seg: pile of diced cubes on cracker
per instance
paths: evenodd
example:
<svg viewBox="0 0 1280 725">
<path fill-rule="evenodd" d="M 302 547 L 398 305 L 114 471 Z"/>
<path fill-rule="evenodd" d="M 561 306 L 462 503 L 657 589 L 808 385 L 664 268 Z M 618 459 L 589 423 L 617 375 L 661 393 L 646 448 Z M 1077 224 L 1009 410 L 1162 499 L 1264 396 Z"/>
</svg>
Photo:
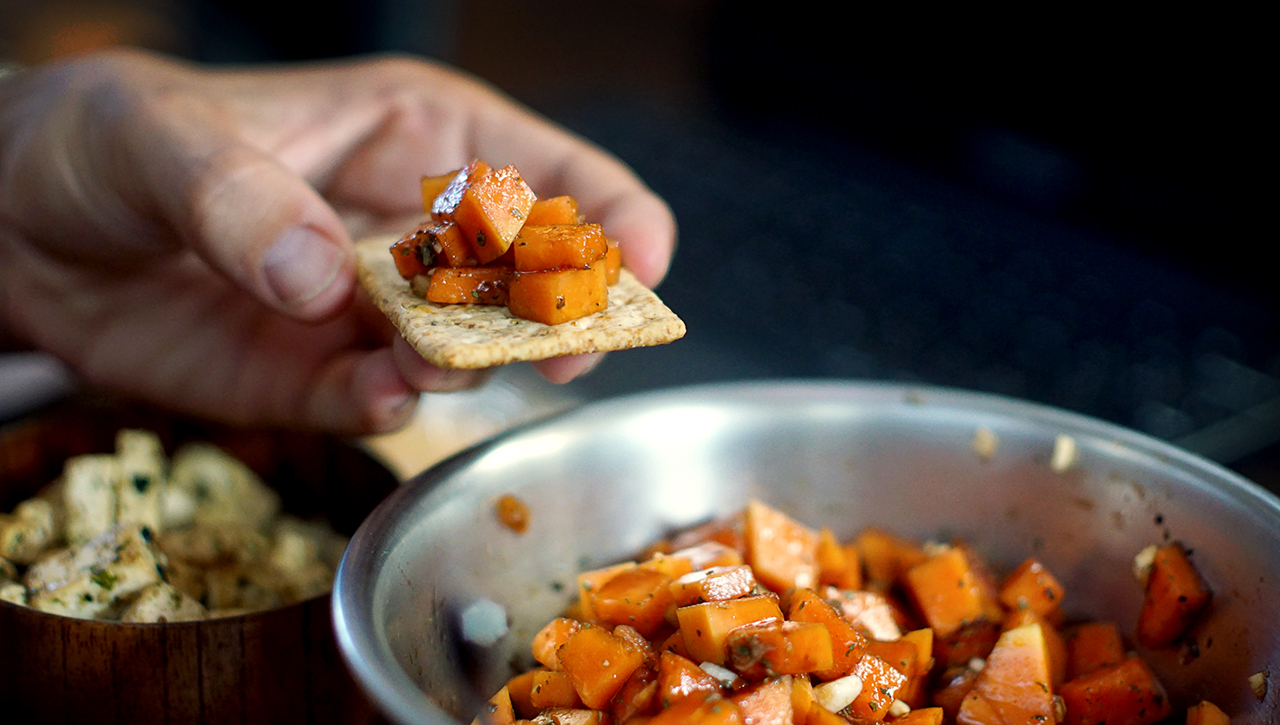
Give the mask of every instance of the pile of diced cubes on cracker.
<svg viewBox="0 0 1280 725">
<path fill-rule="evenodd" d="M 532 654 L 538 665 L 513 677 L 490 701 L 480 720 L 496 723 L 655 725 L 710 724 L 841 725 L 884 722 L 902 725 L 981 724 L 1139 725 L 1161 721 L 1173 713 L 1164 689 L 1147 662 L 1130 651 L 1116 622 L 1063 620 L 1064 587 L 1042 563 L 1031 557 L 999 580 L 979 554 L 964 542 L 917 544 L 879 529 L 866 529 L 850 542 L 839 542 L 829 529 L 814 530 L 755 500 L 738 516 L 704 525 L 653 546 L 641 559 L 580 574 L 577 601 L 533 637 Z M 1145 601 L 1133 637 L 1148 648 L 1174 647 L 1207 603 L 1211 593 L 1179 544 L 1144 551 L 1135 571 L 1145 588 Z M 1204 701 L 1184 714 L 1191 725 L 1228 722 L 1226 714 Z"/>
<path fill-rule="evenodd" d="M 555 325 L 601 311 L 608 306 L 608 286 L 618 281 L 622 259 L 618 244 L 606 237 L 600 224 L 584 223 L 576 201 L 568 195 L 539 200 L 513 165 L 495 169 L 477 159 L 458 172 L 421 179 L 424 208 L 432 217 L 393 245 L 391 252 L 401 276 L 411 281 L 414 292 L 435 304 L 505 305 L 514 317 Z"/>
<path fill-rule="evenodd" d="M 187 443 L 168 459 L 157 436 L 148 431 L 126 429 L 118 432 L 115 453 L 77 456 L 66 461 L 63 476 L 0 518 L 0 600 L 70 617 L 129 622 L 173 622 L 232 615 L 279 606 L 328 592 L 346 541 L 323 522 L 305 521 L 281 512 L 278 495 L 243 463 L 208 443 Z"/>
</svg>

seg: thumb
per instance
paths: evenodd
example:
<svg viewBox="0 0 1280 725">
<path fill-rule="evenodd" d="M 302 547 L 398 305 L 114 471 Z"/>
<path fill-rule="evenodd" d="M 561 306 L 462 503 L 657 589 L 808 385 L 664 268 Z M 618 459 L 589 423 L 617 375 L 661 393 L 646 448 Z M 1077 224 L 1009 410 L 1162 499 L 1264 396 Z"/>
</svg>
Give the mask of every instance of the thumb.
<svg viewBox="0 0 1280 725">
<path fill-rule="evenodd" d="M 215 136 L 215 143 L 186 141 L 148 150 L 152 193 L 183 243 L 199 254 L 207 263 L 267 305 L 301 320 L 320 320 L 335 314 L 347 305 L 354 289 L 354 257 L 351 241 L 336 212 L 311 186 L 273 157 L 238 140 Z"/>
</svg>

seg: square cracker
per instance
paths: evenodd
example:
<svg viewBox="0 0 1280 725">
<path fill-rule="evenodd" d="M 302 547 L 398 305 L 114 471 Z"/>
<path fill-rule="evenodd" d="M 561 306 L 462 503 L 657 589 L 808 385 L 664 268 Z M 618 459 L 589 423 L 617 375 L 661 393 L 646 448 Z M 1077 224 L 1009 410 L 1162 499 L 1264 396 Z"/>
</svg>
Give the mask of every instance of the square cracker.
<svg viewBox="0 0 1280 725">
<path fill-rule="evenodd" d="M 619 282 L 609 287 L 609 302 L 606 310 L 554 326 L 514 317 L 504 305 L 444 305 L 430 302 L 412 293 L 409 283 L 399 275 L 389 249 L 399 238 L 396 234 L 366 238 L 355 245 L 359 281 L 370 298 L 390 319 L 404 337 L 432 366 L 448 369 L 478 369 L 522 361 L 531 361 L 566 355 L 620 350 L 668 343 L 684 336 L 686 328 L 682 321 L 626 269 L 621 270 Z"/>
</svg>

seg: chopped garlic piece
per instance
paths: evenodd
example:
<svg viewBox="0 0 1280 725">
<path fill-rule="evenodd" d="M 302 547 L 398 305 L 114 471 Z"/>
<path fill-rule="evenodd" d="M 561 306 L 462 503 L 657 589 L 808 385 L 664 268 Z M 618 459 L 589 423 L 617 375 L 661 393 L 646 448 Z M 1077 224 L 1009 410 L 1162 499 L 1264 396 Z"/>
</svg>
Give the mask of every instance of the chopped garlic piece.
<svg viewBox="0 0 1280 725">
<path fill-rule="evenodd" d="M 737 679 L 737 674 L 731 670 L 711 662 L 702 662 L 699 666 L 702 670 L 725 685 L 729 685 Z"/>
<path fill-rule="evenodd" d="M 975 431 L 971 446 L 976 455 L 984 462 L 991 460 L 994 456 L 998 447 L 999 441 L 995 433 L 988 428 L 984 427 L 980 427 Z"/>
<path fill-rule="evenodd" d="M 891 704 L 887 711 L 888 715 L 894 717 L 903 717 L 911 712 L 911 707 L 901 700 L 895 699 Z"/>
<path fill-rule="evenodd" d="M 1050 467 L 1054 472 L 1063 473 L 1074 467 L 1078 461 L 1079 454 L 1076 443 L 1070 436 L 1059 435 L 1055 440 L 1053 451 L 1050 462 Z"/>
<path fill-rule="evenodd" d="M 1256 673 L 1249 677 L 1249 685 L 1259 703 L 1265 699 L 1268 689 L 1268 673 L 1264 671 Z"/>
<path fill-rule="evenodd" d="M 1139 583 L 1145 589 L 1158 548 L 1156 545 L 1149 545 L 1139 552 L 1135 557 L 1133 561 L 1133 574 L 1135 578 Z"/>
<path fill-rule="evenodd" d="M 856 675 L 850 675 L 814 686 L 813 691 L 815 701 L 831 712 L 837 712 L 843 709 L 853 702 L 861 693 L 863 685 L 861 678 Z"/>
</svg>

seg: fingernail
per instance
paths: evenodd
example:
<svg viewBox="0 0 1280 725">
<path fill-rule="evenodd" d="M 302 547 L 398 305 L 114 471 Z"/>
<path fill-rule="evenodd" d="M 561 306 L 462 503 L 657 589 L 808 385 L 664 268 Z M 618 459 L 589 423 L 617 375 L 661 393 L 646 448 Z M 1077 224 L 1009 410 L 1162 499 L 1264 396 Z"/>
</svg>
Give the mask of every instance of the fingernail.
<svg viewBox="0 0 1280 725">
<path fill-rule="evenodd" d="M 326 237 L 313 229 L 303 226 L 293 226 L 282 233 L 268 251 L 264 260 L 264 274 L 270 287 L 280 301 L 289 306 L 305 303 L 317 297 L 333 283 L 342 268 L 345 256 L 340 248 Z"/>
</svg>

